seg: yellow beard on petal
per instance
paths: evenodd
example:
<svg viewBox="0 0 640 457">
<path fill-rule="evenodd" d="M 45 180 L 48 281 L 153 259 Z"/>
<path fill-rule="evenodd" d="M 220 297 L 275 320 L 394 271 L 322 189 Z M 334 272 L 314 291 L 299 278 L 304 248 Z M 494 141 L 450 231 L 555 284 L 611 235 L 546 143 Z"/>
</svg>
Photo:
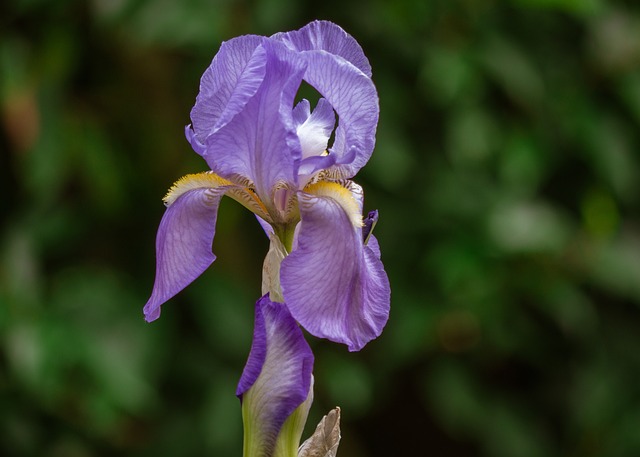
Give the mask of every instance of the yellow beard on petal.
<svg viewBox="0 0 640 457">
<path fill-rule="evenodd" d="M 362 227 L 363 223 L 361 210 L 357 200 L 354 197 L 351 191 L 347 186 L 337 182 L 319 181 L 306 186 L 304 192 L 321 197 L 327 197 L 331 198 L 339 204 L 348 216 L 354 227 Z"/>
<path fill-rule="evenodd" d="M 167 207 L 174 203 L 179 197 L 189 191 L 197 189 L 213 189 L 223 187 L 227 187 L 224 191 L 226 195 L 232 198 L 263 219 L 270 223 L 271 219 L 265 206 L 253 190 L 248 187 L 242 186 L 223 178 L 212 172 L 208 171 L 195 174 L 189 174 L 184 176 L 174 183 L 163 199 L 163 201 Z"/>
<path fill-rule="evenodd" d="M 172 185 L 163 199 L 164 205 L 169 206 L 172 204 L 181 196 L 188 191 L 201 188 L 215 188 L 234 184 L 212 172 L 201 172 L 203 173 L 189 174 L 182 177 Z"/>
</svg>

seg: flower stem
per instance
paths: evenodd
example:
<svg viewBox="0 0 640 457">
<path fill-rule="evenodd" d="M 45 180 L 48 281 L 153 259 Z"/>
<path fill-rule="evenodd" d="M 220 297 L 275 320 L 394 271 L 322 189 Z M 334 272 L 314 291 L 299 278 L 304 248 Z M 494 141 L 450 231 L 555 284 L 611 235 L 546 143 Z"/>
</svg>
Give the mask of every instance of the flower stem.
<svg viewBox="0 0 640 457">
<path fill-rule="evenodd" d="M 292 251 L 295 232 L 295 228 L 297 224 L 297 220 L 294 224 L 288 224 L 274 227 L 274 231 L 282 243 L 286 250 L 288 255 Z"/>
</svg>

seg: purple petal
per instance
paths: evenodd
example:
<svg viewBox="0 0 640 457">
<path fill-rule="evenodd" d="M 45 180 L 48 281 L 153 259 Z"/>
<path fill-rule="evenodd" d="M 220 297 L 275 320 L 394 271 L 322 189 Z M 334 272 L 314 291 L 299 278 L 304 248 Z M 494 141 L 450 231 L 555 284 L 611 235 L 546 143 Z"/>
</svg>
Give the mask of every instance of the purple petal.
<svg viewBox="0 0 640 457">
<path fill-rule="evenodd" d="M 331 105 L 327 100 L 321 98 L 316 107 L 304 120 L 304 121 L 296 126 L 296 131 L 300 140 L 303 160 L 309 157 L 318 156 L 322 154 L 327 148 L 327 144 L 335 125 L 335 114 Z M 296 115 L 294 108 L 294 116 Z"/>
<path fill-rule="evenodd" d="M 220 200 L 226 189 L 225 187 L 211 188 L 200 188 L 188 191 L 181 196 L 167 208 L 159 226 L 156 242 L 156 275 L 152 295 L 144 307 L 145 318 L 149 323 L 159 317 L 161 305 L 182 290 L 206 270 L 216 258 L 211 249 L 214 236 L 218 208 Z"/>
<path fill-rule="evenodd" d="M 390 291 L 388 279 L 380 260 L 376 241 L 373 246 L 363 245 L 362 228 L 356 226 L 339 201 L 333 198 L 299 193 L 301 218 L 297 249 L 284 259 L 281 266 L 281 284 L 285 301 L 295 319 L 308 331 L 315 336 L 346 344 L 352 352 L 360 350 L 366 343 L 380 335 L 388 317 L 390 301 Z"/>
<path fill-rule="evenodd" d="M 366 245 L 371 251 L 376 258 L 380 259 L 381 255 L 380 247 L 376 237 L 372 234 L 369 234 L 369 238 L 367 243 Z"/>
<path fill-rule="evenodd" d="M 303 53 L 308 63 L 308 67 L 304 79 L 317 90 L 332 105 L 338 116 L 339 123 L 335 133 L 335 141 L 329 152 L 337 155 L 337 164 L 344 164 L 341 167 L 344 177 L 352 177 L 370 159 L 375 143 L 375 136 L 379 114 L 378 95 L 372 80 L 366 75 L 340 57 L 321 51 L 310 51 Z"/>
<path fill-rule="evenodd" d="M 203 156 L 206 151 L 205 145 L 201 142 L 193 129 L 192 124 L 185 126 L 185 136 L 187 140 L 190 144 L 195 152 L 200 155 Z"/>
<path fill-rule="evenodd" d="M 191 114 L 193 128 L 197 142 L 203 144 L 208 136 L 220 128 L 242 109 L 247 102 L 257 91 L 264 77 L 266 59 L 262 48 L 258 48 L 263 37 L 247 35 L 235 38 L 222 44 L 211 64 L 202 76 L 200 84 L 200 90 Z"/>
<path fill-rule="evenodd" d="M 303 78 L 330 102 L 339 117 L 339 124 L 336 130 L 335 140 L 330 152 L 337 155 L 335 162 L 342 177 L 351 178 L 370 159 L 375 143 L 375 134 L 379 115 L 378 96 L 371 78 L 371 68 L 359 44 L 339 26 L 325 21 L 317 21 L 309 24 L 298 31 L 276 34 L 272 38 L 283 42 L 301 54 L 308 61 L 308 67 Z"/>
<path fill-rule="evenodd" d="M 274 233 L 273 227 L 267 222 L 263 219 L 260 216 L 256 215 L 256 220 L 257 218 L 258 222 L 262 228 L 268 238 Z"/>
<path fill-rule="evenodd" d="M 254 337 L 249 357 L 235 393 L 243 403 L 243 410 L 249 411 L 245 419 L 245 429 L 252 431 L 250 439 L 259 441 L 259 448 L 265 451 L 265 455 L 271 455 L 281 428 L 285 421 L 307 398 L 310 390 L 313 365 L 313 355 L 299 327 L 284 304 L 273 302 L 265 295 L 256 303 Z"/>
<path fill-rule="evenodd" d="M 295 127 L 297 128 L 301 125 L 308 119 L 311 114 L 310 104 L 307 99 L 302 99 L 294 108 L 292 113 L 292 117 L 294 122 Z"/>
<path fill-rule="evenodd" d="M 336 154 L 328 154 L 330 155 L 308 157 L 301 162 L 298 171 L 299 179 L 302 189 L 309 179 L 319 171 L 327 169 L 335 165 L 337 158 Z"/>
<path fill-rule="evenodd" d="M 326 21 L 313 21 L 297 31 L 276 34 L 271 37 L 277 40 L 281 40 L 292 49 L 298 51 L 321 50 L 339 56 L 343 58 L 355 66 L 368 76 L 371 77 L 371 67 L 361 47 L 355 39 L 336 24 Z"/>
<path fill-rule="evenodd" d="M 254 182 L 257 193 L 266 205 L 270 205 L 273 196 L 270 194 L 277 183 L 285 183 L 296 184 L 295 164 L 300 160 L 301 151 L 292 116 L 293 101 L 306 66 L 305 61 L 280 43 L 271 41 L 265 38 L 261 45 L 266 59 L 264 80 L 255 94 L 232 120 L 207 138 L 205 157 L 212 170 L 222 176 L 231 180 L 234 176 L 242 176 Z"/>
</svg>

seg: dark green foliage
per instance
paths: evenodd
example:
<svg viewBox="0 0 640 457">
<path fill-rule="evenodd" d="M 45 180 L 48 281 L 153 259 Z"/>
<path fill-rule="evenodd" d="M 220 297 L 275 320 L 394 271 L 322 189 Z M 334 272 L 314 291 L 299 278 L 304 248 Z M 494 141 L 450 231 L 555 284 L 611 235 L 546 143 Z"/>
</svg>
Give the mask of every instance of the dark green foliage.
<svg viewBox="0 0 640 457">
<path fill-rule="evenodd" d="M 343 407 L 342 457 L 406 455 L 507 457 L 640 456 L 640 53 L 640 9 L 635 2 L 594 0 L 430 1 L 291 1 L 12 0 L 0 7 L 0 333 L 0 456 L 241 456 L 242 427 L 235 387 L 250 348 L 254 303 L 260 293 L 260 271 L 268 243 L 253 216 L 230 200 L 222 204 L 214 248 L 216 265 L 164 308 L 161 320 L 145 324 L 141 312 L 154 280 L 154 234 L 163 212 L 161 197 L 175 179 L 206 167 L 182 137 L 201 75 L 222 41 L 244 33 L 268 34 L 298 28 L 314 18 L 332 19 L 358 38 L 370 59 L 382 103 L 376 154 L 357 178 L 366 191 L 366 210 L 380 209 L 377 232 L 392 287 L 392 315 L 383 336 L 355 355 L 326 341 L 311 340 L 316 356 L 316 397 L 308 430 L 335 404 Z"/>
</svg>

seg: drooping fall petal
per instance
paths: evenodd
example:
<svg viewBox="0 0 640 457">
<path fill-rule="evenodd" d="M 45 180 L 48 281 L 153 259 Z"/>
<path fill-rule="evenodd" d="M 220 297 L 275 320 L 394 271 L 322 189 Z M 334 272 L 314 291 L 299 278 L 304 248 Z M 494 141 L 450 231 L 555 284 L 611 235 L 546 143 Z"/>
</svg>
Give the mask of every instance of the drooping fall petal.
<svg viewBox="0 0 640 457">
<path fill-rule="evenodd" d="M 388 279 L 379 256 L 379 251 L 363 243 L 360 207 L 357 201 L 348 190 L 336 183 L 320 183 L 299 195 L 301 219 L 296 249 L 283 260 L 281 267 L 281 283 L 284 299 L 294 318 L 308 331 L 315 336 L 346 344 L 352 352 L 360 350 L 366 343 L 380 335 L 388 317 L 390 302 L 390 291 Z M 375 247 L 378 242 L 371 236 Z"/>
<path fill-rule="evenodd" d="M 188 285 L 213 263 L 215 256 L 212 252 L 212 244 L 220 199 L 226 191 L 226 187 L 197 187 L 182 194 L 168 207 L 161 221 L 156 240 L 156 276 L 152 294 L 144 308 L 145 319 L 150 322 L 160 317 L 160 306 Z"/>
</svg>

